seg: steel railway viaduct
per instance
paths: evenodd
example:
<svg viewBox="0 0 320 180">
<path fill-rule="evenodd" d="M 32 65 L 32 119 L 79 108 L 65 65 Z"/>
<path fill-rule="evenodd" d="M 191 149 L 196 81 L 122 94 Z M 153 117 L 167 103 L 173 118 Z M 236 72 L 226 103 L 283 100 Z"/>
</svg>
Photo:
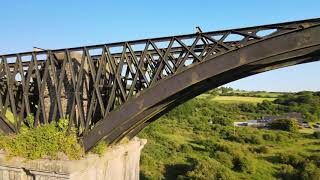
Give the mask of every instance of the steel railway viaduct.
<svg viewBox="0 0 320 180">
<path fill-rule="evenodd" d="M 61 118 L 68 118 L 70 127 L 76 127 L 85 150 L 89 150 L 99 141 L 103 139 L 110 143 L 114 143 L 125 137 L 133 137 L 142 129 L 165 113 L 182 103 L 208 90 L 245 77 L 275 69 L 320 60 L 320 18 L 307 20 L 243 28 L 175 36 L 114 43 L 64 49 L 25 52 L 14 54 L 0 55 L 0 129 L 6 133 L 16 133 L 27 116 L 31 113 L 35 118 L 34 126 L 51 122 Z M 13 113 L 14 120 L 7 119 L 5 114 L 9 111 Z"/>
</svg>

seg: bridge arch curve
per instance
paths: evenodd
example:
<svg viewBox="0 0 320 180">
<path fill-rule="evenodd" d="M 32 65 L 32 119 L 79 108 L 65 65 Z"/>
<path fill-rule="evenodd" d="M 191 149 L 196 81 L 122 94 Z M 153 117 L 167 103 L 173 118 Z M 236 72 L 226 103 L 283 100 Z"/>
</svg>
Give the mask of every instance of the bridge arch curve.
<svg viewBox="0 0 320 180">
<path fill-rule="evenodd" d="M 178 105 L 208 90 L 236 80 L 267 71 L 284 67 L 306 63 L 320 60 L 320 26 L 314 26 L 268 38 L 233 50 L 220 56 L 211 58 L 209 56 L 207 60 L 190 66 L 190 68 L 184 70 L 172 76 L 161 80 L 153 86 L 148 88 L 139 95 L 122 105 L 117 111 L 111 112 L 108 118 L 100 122 L 85 136 L 83 140 L 85 149 L 90 149 L 99 139 L 105 139 L 110 143 L 114 142 L 125 136 L 133 137 L 141 130 L 151 122 Z"/>
</svg>

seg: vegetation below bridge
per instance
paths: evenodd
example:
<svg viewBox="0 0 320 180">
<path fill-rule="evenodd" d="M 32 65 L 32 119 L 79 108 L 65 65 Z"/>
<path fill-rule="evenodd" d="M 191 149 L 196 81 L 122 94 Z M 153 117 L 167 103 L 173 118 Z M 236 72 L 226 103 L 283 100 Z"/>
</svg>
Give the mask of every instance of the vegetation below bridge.
<svg viewBox="0 0 320 180">
<path fill-rule="evenodd" d="M 311 92 L 289 93 L 263 93 L 264 97 L 256 96 L 251 97 L 260 98 L 273 97 L 273 101 L 251 102 L 236 102 L 237 98 L 232 102 L 218 101 L 216 96 L 224 95 L 220 89 L 211 91 L 183 104 L 150 125 L 140 133 L 138 137 L 147 138 L 148 142 L 143 151 L 141 159 L 141 179 L 258 179 L 299 179 L 312 180 L 320 179 L 320 135 L 312 129 L 296 131 L 294 127 L 292 131 L 259 129 L 248 127 L 233 127 L 232 122 L 237 121 L 243 121 L 251 119 L 258 119 L 266 115 L 276 115 L 288 112 L 300 112 L 303 116 L 304 120 L 312 124 L 320 120 L 320 94 Z M 237 93 L 235 97 L 247 97 Z"/>
</svg>

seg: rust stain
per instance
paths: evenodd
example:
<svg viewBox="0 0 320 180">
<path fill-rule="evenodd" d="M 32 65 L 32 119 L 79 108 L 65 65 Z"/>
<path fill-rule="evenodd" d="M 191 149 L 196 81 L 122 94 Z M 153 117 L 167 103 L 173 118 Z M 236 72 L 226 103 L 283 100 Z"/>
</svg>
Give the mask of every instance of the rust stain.
<svg viewBox="0 0 320 180">
<path fill-rule="evenodd" d="M 199 76 L 197 72 L 193 72 L 192 75 L 192 83 L 198 82 L 199 80 Z"/>
<path fill-rule="evenodd" d="M 245 64 L 247 60 L 246 61 L 246 56 L 244 54 L 240 54 L 239 62 L 240 66 L 241 64 Z"/>
</svg>

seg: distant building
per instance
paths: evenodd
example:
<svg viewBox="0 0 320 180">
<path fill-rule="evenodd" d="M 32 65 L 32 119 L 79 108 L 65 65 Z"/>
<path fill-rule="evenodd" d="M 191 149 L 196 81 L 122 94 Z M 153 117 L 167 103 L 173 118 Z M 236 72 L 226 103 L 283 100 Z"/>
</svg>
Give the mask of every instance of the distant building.
<svg viewBox="0 0 320 180">
<path fill-rule="evenodd" d="M 266 123 L 262 122 L 259 121 L 261 120 L 249 120 L 245 122 L 234 122 L 234 126 L 251 126 L 258 127 L 262 127 L 266 126 Z"/>
<path fill-rule="evenodd" d="M 247 122 L 247 126 L 261 127 L 265 127 L 266 125 L 266 123 L 264 122 L 259 121 L 261 120 L 248 120 Z"/>
<path fill-rule="evenodd" d="M 246 122 L 234 122 L 234 124 L 233 122 L 234 126 L 247 126 L 249 124 Z"/>
<path fill-rule="evenodd" d="M 270 123 L 275 120 L 284 119 L 288 119 L 288 120 L 292 119 L 296 119 L 298 123 L 302 126 L 304 126 L 303 125 L 307 127 L 307 125 L 304 125 L 303 119 L 301 114 L 300 113 L 292 112 L 291 113 L 287 113 L 279 116 L 265 116 L 260 120 L 249 120 L 245 122 L 234 122 L 234 126 L 248 126 L 261 127 L 265 127 Z"/>
<path fill-rule="evenodd" d="M 269 123 L 275 120 L 284 119 L 288 119 L 288 120 L 292 119 L 296 119 L 299 124 L 302 124 L 303 123 L 303 119 L 301 114 L 296 112 L 290 112 L 292 113 L 288 113 L 278 116 L 264 116 L 261 121 L 267 123 Z"/>
</svg>

